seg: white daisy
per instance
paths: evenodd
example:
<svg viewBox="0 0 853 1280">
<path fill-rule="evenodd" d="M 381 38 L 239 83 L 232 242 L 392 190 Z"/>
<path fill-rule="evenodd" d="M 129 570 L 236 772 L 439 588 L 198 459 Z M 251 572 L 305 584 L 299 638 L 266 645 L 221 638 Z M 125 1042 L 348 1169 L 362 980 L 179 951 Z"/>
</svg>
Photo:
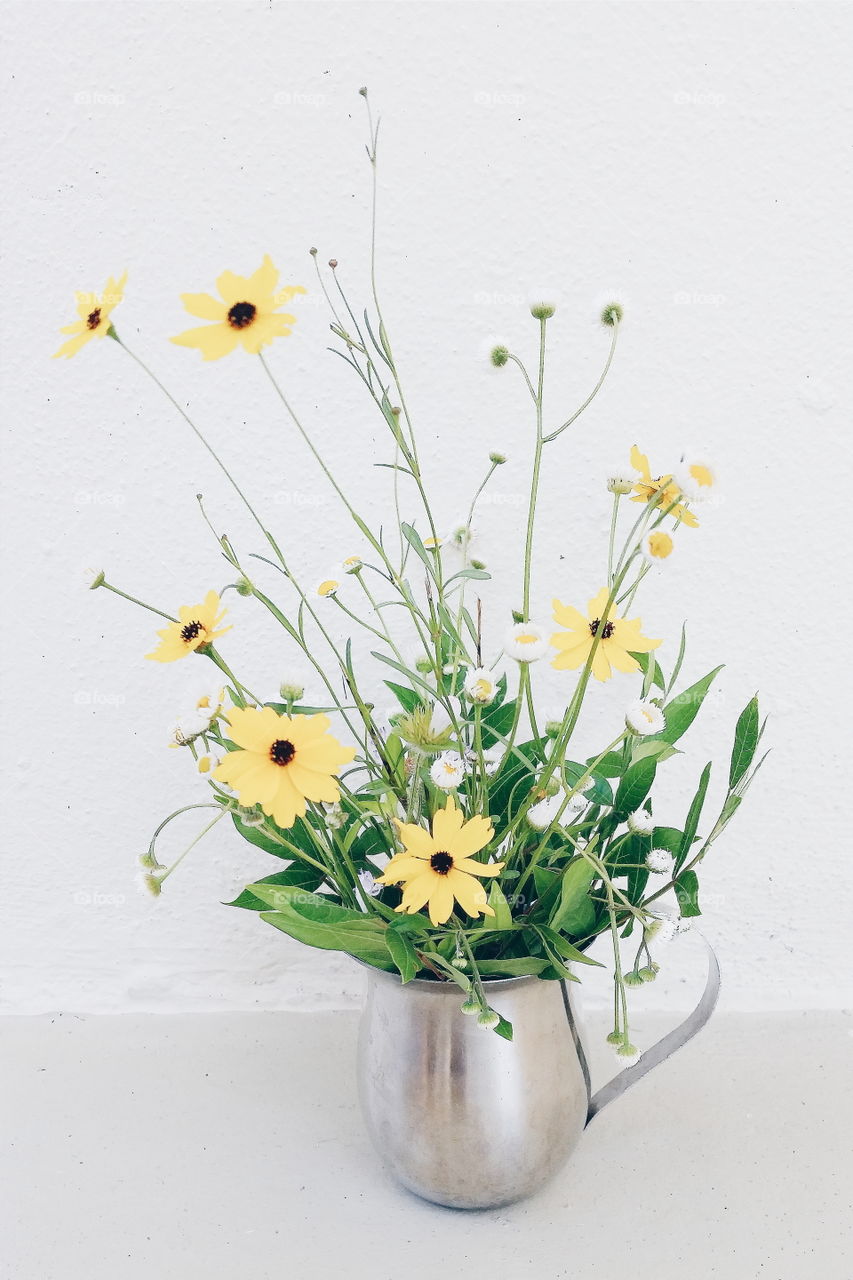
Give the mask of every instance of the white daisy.
<svg viewBox="0 0 853 1280">
<path fill-rule="evenodd" d="M 497 681 L 487 669 L 479 667 L 470 670 L 467 674 L 463 686 L 465 693 L 470 700 L 478 704 L 487 704 L 493 700 L 497 692 Z"/>
<path fill-rule="evenodd" d="M 646 532 L 640 543 L 640 549 L 646 563 L 651 566 L 659 566 L 671 555 L 674 549 L 674 540 L 672 535 L 661 527 Z"/>
<path fill-rule="evenodd" d="M 527 812 L 527 821 L 534 830 L 543 831 L 549 827 L 556 817 L 563 804 L 564 797 L 561 792 L 538 801 Z"/>
<path fill-rule="evenodd" d="M 710 466 L 702 460 L 683 456 L 673 472 L 673 479 L 686 500 L 695 503 L 705 501 L 716 493 L 716 477 Z"/>
<path fill-rule="evenodd" d="M 607 488 L 612 494 L 627 495 L 632 491 L 636 482 L 636 473 L 621 467 L 615 467 L 607 474 Z"/>
<path fill-rule="evenodd" d="M 338 579 L 333 576 L 329 576 L 318 583 L 315 589 L 317 595 L 323 598 L 329 598 L 334 596 L 340 588 L 340 583 Z"/>
<path fill-rule="evenodd" d="M 674 860 L 673 856 L 669 851 L 662 849 L 652 849 L 646 854 L 645 863 L 647 867 L 653 874 L 668 875 L 672 872 L 674 865 Z"/>
<path fill-rule="evenodd" d="M 378 897 L 381 893 L 381 886 L 370 871 L 366 869 L 362 869 L 358 874 L 358 878 L 364 891 L 371 897 Z"/>
<path fill-rule="evenodd" d="M 212 754 L 206 754 L 199 757 L 197 764 L 197 769 L 200 774 L 205 775 L 210 775 L 218 766 L 221 762 L 220 757 Z"/>
<path fill-rule="evenodd" d="M 452 751 L 444 751 L 435 761 L 430 769 L 430 776 L 434 784 L 444 791 L 454 790 L 460 786 L 465 776 L 465 762 L 459 753 Z"/>
<path fill-rule="evenodd" d="M 360 572 L 363 566 L 363 562 L 360 556 L 356 555 L 352 555 L 344 559 L 341 563 L 341 568 L 344 573 L 353 574 Z"/>
<path fill-rule="evenodd" d="M 656 734 L 662 731 L 666 724 L 664 715 L 660 707 L 655 703 L 649 700 L 638 699 L 630 704 L 626 712 L 625 721 L 627 728 L 633 733 L 640 736 L 646 736 Z"/>
<path fill-rule="evenodd" d="M 483 759 L 486 775 L 491 776 L 497 771 L 505 755 L 505 749 L 502 743 L 497 743 L 483 751 Z"/>
<path fill-rule="evenodd" d="M 539 660 L 545 656 L 550 646 L 549 635 L 544 628 L 534 623 L 527 622 L 514 625 L 507 634 L 504 644 L 504 652 L 510 657 L 519 662 L 528 663 Z"/>
</svg>

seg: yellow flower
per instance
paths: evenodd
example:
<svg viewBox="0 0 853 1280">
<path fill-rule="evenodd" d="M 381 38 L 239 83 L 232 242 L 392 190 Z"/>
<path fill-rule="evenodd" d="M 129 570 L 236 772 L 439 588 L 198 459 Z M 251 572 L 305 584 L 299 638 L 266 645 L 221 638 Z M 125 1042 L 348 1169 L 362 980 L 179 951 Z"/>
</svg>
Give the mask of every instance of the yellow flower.
<svg viewBox="0 0 853 1280">
<path fill-rule="evenodd" d="M 653 564 L 658 563 L 671 555 L 674 549 L 674 541 L 671 534 L 662 529 L 655 529 L 645 534 L 641 544 L 641 552 L 648 563 Z"/>
<path fill-rule="evenodd" d="M 494 910 L 488 905 L 485 888 L 473 877 L 498 875 L 505 864 L 484 864 L 470 857 L 484 848 L 493 837 L 494 832 L 490 820 L 478 815 L 465 822 L 451 795 L 444 809 L 436 812 L 432 821 L 432 835 L 421 827 L 396 820 L 404 850 L 389 861 L 379 882 L 383 884 L 404 883 L 403 899 L 397 911 L 413 914 L 427 904 L 431 921 L 436 926 L 445 923 L 452 913 L 456 901 L 471 917 L 478 918 L 480 914 L 494 916 Z"/>
<path fill-rule="evenodd" d="M 227 754 L 213 774 L 214 778 L 231 786 L 237 792 L 240 804 L 249 807 L 257 805 L 282 828 L 288 828 L 306 812 L 306 800 L 333 803 L 339 800 L 340 794 L 335 775 L 340 767 L 354 759 L 355 748 L 344 746 L 328 732 L 330 721 L 325 714 L 282 716 L 269 707 L 257 708 L 231 708 L 227 714 L 231 738 L 240 749 Z"/>
<path fill-rule="evenodd" d="M 153 661 L 170 662 L 179 659 L 207 644 L 232 628 L 221 628 L 220 624 L 225 615 L 225 610 L 220 611 L 220 599 L 216 591 L 208 591 L 204 602 L 191 606 L 183 606 L 178 611 L 179 619 L 157 633 L 161 640 L 155 650 L 145 656 Z"/>
<path fill-rule="evenodd" d="M 641 479 L 634 484 L 635 493 L 631 500 L 636 502 L 653 503 L 690 527 L 698 527 L 698 519 L 679 499 L 682 491 L 678 484 L 674 483 L 672 474 L 652 478 L 647 457 L 636 446 L 632 447 L 630 456 L 631 464 L 640 474 Z"/>
<path fill-rule="evenodd" d="M 127 277 L 126 271 L 119 279 L 109 278 L 100 299 L 95 294 L 79 292 L 76 296 L 78 320 L 60 329 L 62 333 L 74 335 L 54 353 L 54 358 L 63 357 L 70 358 L 92 339 L 106 337 L 111 327 L 110 315 L 112 311 L 122 300 Z"/>
<path fill-rule="evenodd" d="M 612 605 L 605 626 L 600 628 L 600 620 L 609 596 L 608 588 L 602 588 L 595 598 L 589 601 L 587 617 L 571 606 L 563 605 L 558 599 L 553 601 L 554 620 L 568 629 L 552 636 L 551 645 L 560 651 L 551 665 L 560 670 L 577 669 L 586 662 L 597 634 L 601 631 L 601 638 L 593 660 L 592 675 L 600 681 L 610 679 L 613 669 L 624 672 L 639 670 L 639 664 L 631 653 L 651 651 L 660 645 L 661 641 L 649 639 L 641 633 L 641 620 L 620 618 Z"/>
<path fill-rule="evenodd" d="M 192 328 L 171 339 L 174 343 L 199 349 L 205 360 L 216 360 L 230 353 L 240 344 L 251 354 L 256 354 L 277 337 L 289 335 L 296 320 L 294 316 L 279 312 L 278 308 L 295 296 L 307 292 L 300 286 L 290 286 L 276 291 L 279 275 L 269 256 L 265 255 L 261 266 L 249 277 L 243 277 L 226 270 L 216 281 L 222 301 L 206 293 L 181 294 L 182 301 L 189 314 L 214 323 Z"/>
<path fill-rule="evenodd" d="M 317 586 L 316 591 L 319 596 L 325 598 L 334 596 L 337 592 L 340 586 L 340 582 L 332 578 L 322 580 Z"/>
</svg>

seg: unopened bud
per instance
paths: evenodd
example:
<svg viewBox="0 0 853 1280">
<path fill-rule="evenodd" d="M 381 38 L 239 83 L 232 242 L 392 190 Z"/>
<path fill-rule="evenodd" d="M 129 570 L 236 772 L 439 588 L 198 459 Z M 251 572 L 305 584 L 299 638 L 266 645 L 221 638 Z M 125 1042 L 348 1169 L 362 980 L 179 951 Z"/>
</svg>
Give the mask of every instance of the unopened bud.
<svg viewBox="0 0 853 1280">
<path fill-rule="evenodd" d="M 508 361 L 510 353 L 506 347 L 500 345 L 493 348 L 490 354 L 491 363 L 498 368 L 503 367 Z"/>
<path fill-rule="evenodd" d="M 550 302 L 540 301 L 535 301 L 530 306 L 530 311 L 532 316 L 540 320 L 546 320 L 555 314 L 556 306 Z"/>
<path fill-rule="evenodd" d="M 490 461 L 496 466 L 505 464 L 507 460 L 506 456 L 498 452 L 492 452 L 488 455 Z"/>
<path fill-rule="evenodd" d="M 499 1016 L 493 1009 L 485 1009 L 478 1015 L 477 1022 L 479 1027 L 486 1030 L 490 1030 L 497 1026 L 500 1020 Z"/>
<path fill-rule="evenodd" d="M 622 321 L 624 312 L 621 304 L 617 302 L 610 302 L 602 310 L 600 317 L 601 323 L 608 327 L 613 327 Z"/>
</svg>

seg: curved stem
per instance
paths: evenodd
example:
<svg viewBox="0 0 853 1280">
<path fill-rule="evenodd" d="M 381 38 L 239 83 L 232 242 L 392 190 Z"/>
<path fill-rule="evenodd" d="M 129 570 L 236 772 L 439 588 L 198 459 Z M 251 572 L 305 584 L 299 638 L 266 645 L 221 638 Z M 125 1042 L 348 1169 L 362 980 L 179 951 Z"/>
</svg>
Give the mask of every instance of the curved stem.
<svg viewBox="0 0 853 1280">
<path fill-rule="evenodd" d="M 613 326 L 613 334 L 609 351 L 605 365 L 598 381 L 590 394 L 576 411 L 558 428 L 545 437 L 545 441 L 549 442 L 555 439 L 573 423 L 585 410 L 597 395 L 605 380 L 614 356 L 620 323 L 616 321 Z"/>
</svg>

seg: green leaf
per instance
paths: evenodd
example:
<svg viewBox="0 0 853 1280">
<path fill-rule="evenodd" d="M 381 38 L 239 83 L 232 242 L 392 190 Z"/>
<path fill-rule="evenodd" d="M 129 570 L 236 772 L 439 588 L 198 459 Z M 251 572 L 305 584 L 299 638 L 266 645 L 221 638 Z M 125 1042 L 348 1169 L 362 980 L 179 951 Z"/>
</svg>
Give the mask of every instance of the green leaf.
<svg viewBox="0 0 853 1280">
<path fill-rule="evenodd" d="M 595 905 L 587 894 L 595 873 L 593 866 L 585 859 L 581 857 L 569 863 L 562 877 L 559 903 L 555 912 L 550 921 L 551 928 L 568 934 L 584 936 L 595 927 Z"/>
<path fill-rule="evenodd" d="M 663 708 L 666 726 L 658 737 L 669 743 L 677 741 L 692 724 L 712 683 L 723 666 L 719 666 L 673 699 Z"/>
<path fill-rule="evenodd" d="M 549 962 L 545 959 L 540 957 L 521 957 L 499 960 L 478 960 L 477 965 L 481 975 L 494 977 L 537 976 L 547 967 Z"/>
<path fill-rule="evenodd" d="M 582 794 L 593 804 L 610 807 L 613 803 L 613 792 L 606 778 L 598 766 L 596 770 L 591 776 L 592 785 Z M 570 761 L 565 761 L 563 767 L 564 776 L 569 787 L 573 787 L 588 770 L 589 766 L 596 758 L 592 757 L 586 764 Z"/>
<path fill-rule="evenodd" d="M 678 851 L 675 857 L 675 871 L 678 872 L 688 857 L 698 826 L 708 787 L 712 766 L 710 761 L 703 770 L 697 790 L 691 803 L 685 823 L 685 827 Z"/>
<path fill-rule="evenodd" d="M 593 959 L 567 941 L 564 937 L 551 927 L 538 925 L 536 930 L 544 936 L 553 948 L 564 958 L 572 962 L 597 967 L 606 967 L 600 962 Z"/>
<path fill-rule="evenodd" d="M 307 899 L 317 896 L 302 893 L 289 901 L 282 896 L 277 910 L 262 912 L 260 918 L 299 941 L 320 949 L 342 951 L 386 971 L 394 967 L 385 939 L 387 929 L 377 921 L 363 914 L 323 902 L 313 907 Z M 250 891 L 261 897 L 260 885 L 252 885 Z M 274 891 L 281 896 L 283 891 L 280 887 Z"/>
<path fill-rule="evenodd" d="M 388 949 L 395 964 L 401 975 L 403 984 L 412 980 L 421 968 L 421 964 L 409 935 L 399 930 L 388 929 L 385 935 L 385 939 Z"/>
<path fill-rule="evenodd" d="M 496 1034 L 509 1041 L 513 1040 L 513 1031 L 512 1024 L 499 1015 L 499 1022 L 493 1029 Z"/>
<path fill-rule="evenodd" d="M 393 693 L 406 712 L 410 713 L 419 708 L 423 707 L 424 703 L 422 696 L 414 690 L 399 685 L 391 681 L 386 680 L 384 683 L 389 690 Z"/>
<path fill-rule="evenodd" d="M 650 791 L 655 778 L 657 763 L 653 757 L 645 757 L 630 766 L 619 782 L 614 800 L 614 809 L 621 814 L 628 814 L 638 809 Z"/>
<path fill-rule="evenodd" d="M 310 865 L 294 862 L 291 866 L 282 871 L 264 878 L 258 884 L 278 886 L 286 885 L 310 892 L 319 886 L 323 878 L 320 872 Z M 233 901 L 225 904 L 250 910 L 259 911 L 266 910 L 269 904 L 246 887 Z"/>
<path fill-rule="evenodd" d="M 410 524 L 403 522 L 400 527 L 404 537 L 425 565 L 431 578 L 435 579 L 435 556 L 427 551 L 419 534 Z"/>
<path fill-rule="evenodd" d="M 488 903 L 495 912 L 494 918 L 485 917 L 485 927 L 491 930 L 505 930 L 512 927 L 512 914 L 506 898 L 497 882 L 493 880 L 488 897 Z"/>
<path fill-rule="evenodd" d="M 674 886 L 680 907 L 682 916 L 689 917 L 702 915 L 698 903 L 698 877 L 694 871 L 685 871 L 676 881 Z"/>
<path fill-rule="evenodd" d="M 759 738 L 759 719 L 758 700 L 757 695 L 751 699 L 742 712 L 737 721 L 729 775 L 729 788 L 734 789 L 747 771 L 753 759 Z"/>
<path fill-rule="evenodd" d="M 662 671 L 656 659 L 652 653 L 632 653 L 631 655 L 638 663 L 644 674 L 643 697 L 647 697 L 653 685 L 665 690 L 665 682 Z"/>
<path fill-rule="evenodd" d="M 680 753 L 679 749 L 659 738 L 650 737 L 633 745 L 631 756 L 633 763 L 645 758 L 653 758 L 660 763 Z"/>
<path fill-rule="evenodd" d="M 482 714 L 481 719 L 482 739 L 484 748 L 490 747 L 509 734 L 515 715 L 516 701 L 512 700 L 501 704 L 493 703 Z"/>
</svg>

